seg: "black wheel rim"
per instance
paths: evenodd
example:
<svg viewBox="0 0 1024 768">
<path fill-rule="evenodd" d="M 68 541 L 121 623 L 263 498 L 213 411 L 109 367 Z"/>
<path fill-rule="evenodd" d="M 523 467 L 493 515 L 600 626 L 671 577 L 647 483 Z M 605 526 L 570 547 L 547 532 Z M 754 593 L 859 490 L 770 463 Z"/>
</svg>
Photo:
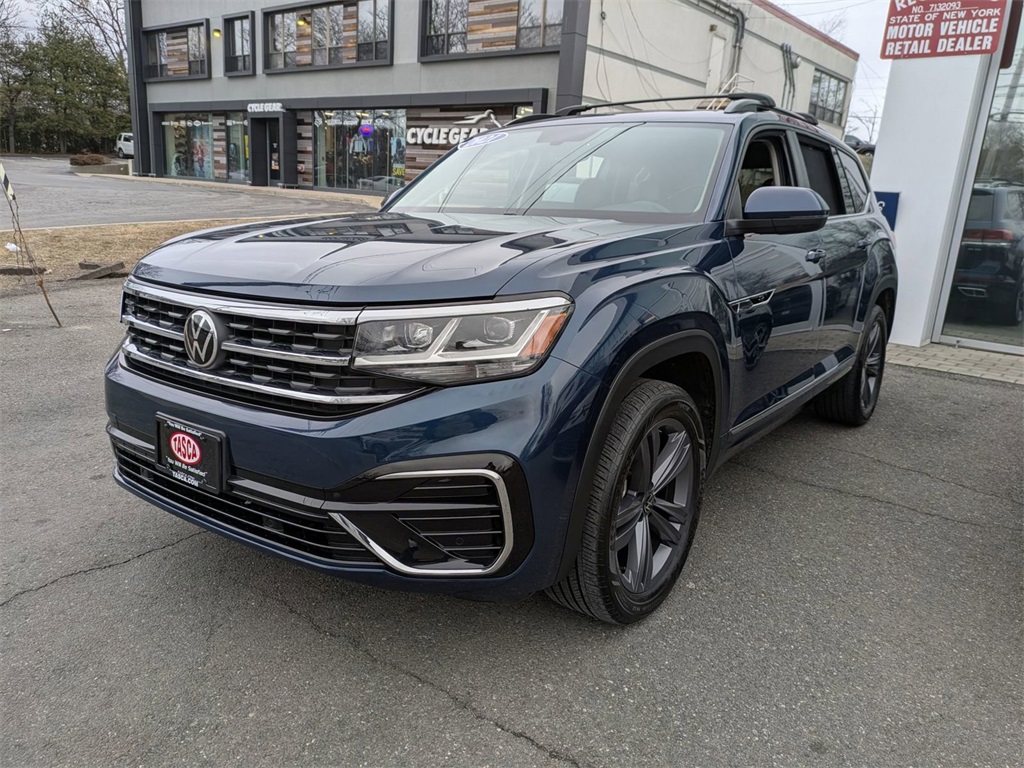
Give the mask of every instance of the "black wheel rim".
<svg viewBox="0 0 1024 768">
<path fill-rule="evenodd" d="M 642 438 L 632 458 L 622 485 L 622 492 L 613 522 L 609 546 L 611 566 L 623 588 L 633 595 L 647 595 L 653 593 L 670 580 L 688 544 L 693 513 L 693 496 L 695 485 L 695 464 L 693 443 L 683 424 L 675 418 L 665 418 L 652 425 Z"/>
<path fill-rule="evenodd" d="M 866 352 L 863 361 L 863 369 L 861 387 L 861 403 L 864 410 L 869 413 L 876 403 L 884 367 L 884 340 L 881 324 L 876 322 L 872 326 L 868 338 Z"/>
</svg>

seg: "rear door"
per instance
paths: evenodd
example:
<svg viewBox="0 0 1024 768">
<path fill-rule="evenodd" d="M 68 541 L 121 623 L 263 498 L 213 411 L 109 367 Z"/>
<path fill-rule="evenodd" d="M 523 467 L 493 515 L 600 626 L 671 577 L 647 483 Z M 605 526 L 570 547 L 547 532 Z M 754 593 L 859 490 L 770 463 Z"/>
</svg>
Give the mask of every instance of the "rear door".
<svg viewBox="0 0 1024 768">
<path fill-rule="evenodd" d="M 790 235 L 748 235 L 728 239 L 733 255 L 736 285 L 731 287 L 730 304 L 742 345 L 742 374 L 734 378 L 732 428 L 745 429 L 759 423 L 779 404 L 812 384 L 819 358 L 817 337 L 822 310 L 824 289 L 819 266 L 807 255 L 819 246 L 819 234 L 815 232 Z M 754 133 L 746 144 L 733 188 L 728 217 L 739 218 L 748 197 L 757 188 L 768 186 L 798 186 L 793 144 L 784 129 L 769 129 Z"/>
<path fill-rule="evenodd" d="M 819 337 L 819 356 L 825 373 L 856 352 L 860 333 L 857 309 L 869 247 L 877 235 L 878 225 L 868 214 L 868 187 L 858 160 L 827 143 L 804 134 L 798 134 L 797 139 L 802 168 L 801 186 L 806 186 L 818 192 L 829 206 L 830 214 L 826 225 L 818 234 L 819 266 L 824 284 L 824 297 Z"/>
</svg>

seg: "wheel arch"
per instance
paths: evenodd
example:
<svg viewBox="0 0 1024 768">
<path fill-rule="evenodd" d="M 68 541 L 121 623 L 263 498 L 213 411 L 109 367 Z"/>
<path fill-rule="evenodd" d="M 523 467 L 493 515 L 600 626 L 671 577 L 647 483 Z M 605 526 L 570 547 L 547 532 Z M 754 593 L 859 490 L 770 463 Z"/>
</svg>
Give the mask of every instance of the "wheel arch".
<svg viewBox="0 0 1024 768">
<path fill-rule="evenodd" d="M 555 583 L 561 582 L 569 572 L 578 553 L 589 498 L 587 491 L 593 481 L 601 451 L 619 406 L 637 379 L 651 378 L 679 385 L 693 397 L 701 408 L 704 427 L 708 472 L 713 469 L 721 452 L 723 430 L 729 405 L 729 380 L 725 340 L 698 321 L 697 326 L 662 335 L 629 354 L 621 364 L 610 367 L 615 373 L 605 387 L 605 394 L 588 431 L 591 436 L 576 484 L 565 537 L 562 556 Z M 717 328 L 713 322 L 706 325 Z"/>
</svg>

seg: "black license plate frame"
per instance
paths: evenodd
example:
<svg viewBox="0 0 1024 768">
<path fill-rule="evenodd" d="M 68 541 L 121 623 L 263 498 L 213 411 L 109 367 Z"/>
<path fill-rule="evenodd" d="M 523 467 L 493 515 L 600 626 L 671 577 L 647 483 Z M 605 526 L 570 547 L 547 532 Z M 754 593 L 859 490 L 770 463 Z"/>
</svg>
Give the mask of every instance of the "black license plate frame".
<svg viewBox="0 0 1024 768">
<path fill-rule="evenodd" d="M 226 434 L 165 414 L 157 414 L 157 464 L 163 471 L 182 484 L 213 493 L 220 493 L 223 489 L 226 476 Z"/>
</svg>

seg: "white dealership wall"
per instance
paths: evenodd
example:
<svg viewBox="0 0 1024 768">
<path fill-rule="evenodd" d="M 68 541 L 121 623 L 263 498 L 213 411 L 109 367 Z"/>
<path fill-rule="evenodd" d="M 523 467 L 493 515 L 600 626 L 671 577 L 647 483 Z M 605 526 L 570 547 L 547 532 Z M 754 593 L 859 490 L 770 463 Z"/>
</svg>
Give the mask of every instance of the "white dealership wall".
<svg viewBox="0 0 1024 768">
<path fill-rule="evenodd" d="M 989 56 L 957 56 L 896 61 L 892 63 L 872 173 L 872 185 L 876 191 L 900 193 L 895 233 L 900 283 L 892 342 L 919 347 L 931 340 L 944 291 L 951 250 L 959 240 L 973 173 L 972 158 L 985 122 L 978 118 L 990 102 L 999 57 Z"/>
<path fill-rule="evenodd" d="M 844 120 L 847 111 L 858 60 L 856 53 L 765 0 L 735 0 L 727 4 L 711 0 L 592 0 L 584 78 L 584 101 L 595 102 L 643 98 L 698 95 L 716 91 L 733 73 L 738 74 L 738 90 L 768 93 L 782 105 L 785 76 L 781 45 L 788 42 L 802 61 L 794 71 L 795 91 L 791 109 L 807 112 L 815 68 L 851 83 L 847 90 Z M 738 65 L 733 65 L 738 20 L 733 10 L 741 11 L 746 23 Z M 839 137 L 843 135 L 843 126 L 822 123 L 822 127 Z"/>
</svg>

